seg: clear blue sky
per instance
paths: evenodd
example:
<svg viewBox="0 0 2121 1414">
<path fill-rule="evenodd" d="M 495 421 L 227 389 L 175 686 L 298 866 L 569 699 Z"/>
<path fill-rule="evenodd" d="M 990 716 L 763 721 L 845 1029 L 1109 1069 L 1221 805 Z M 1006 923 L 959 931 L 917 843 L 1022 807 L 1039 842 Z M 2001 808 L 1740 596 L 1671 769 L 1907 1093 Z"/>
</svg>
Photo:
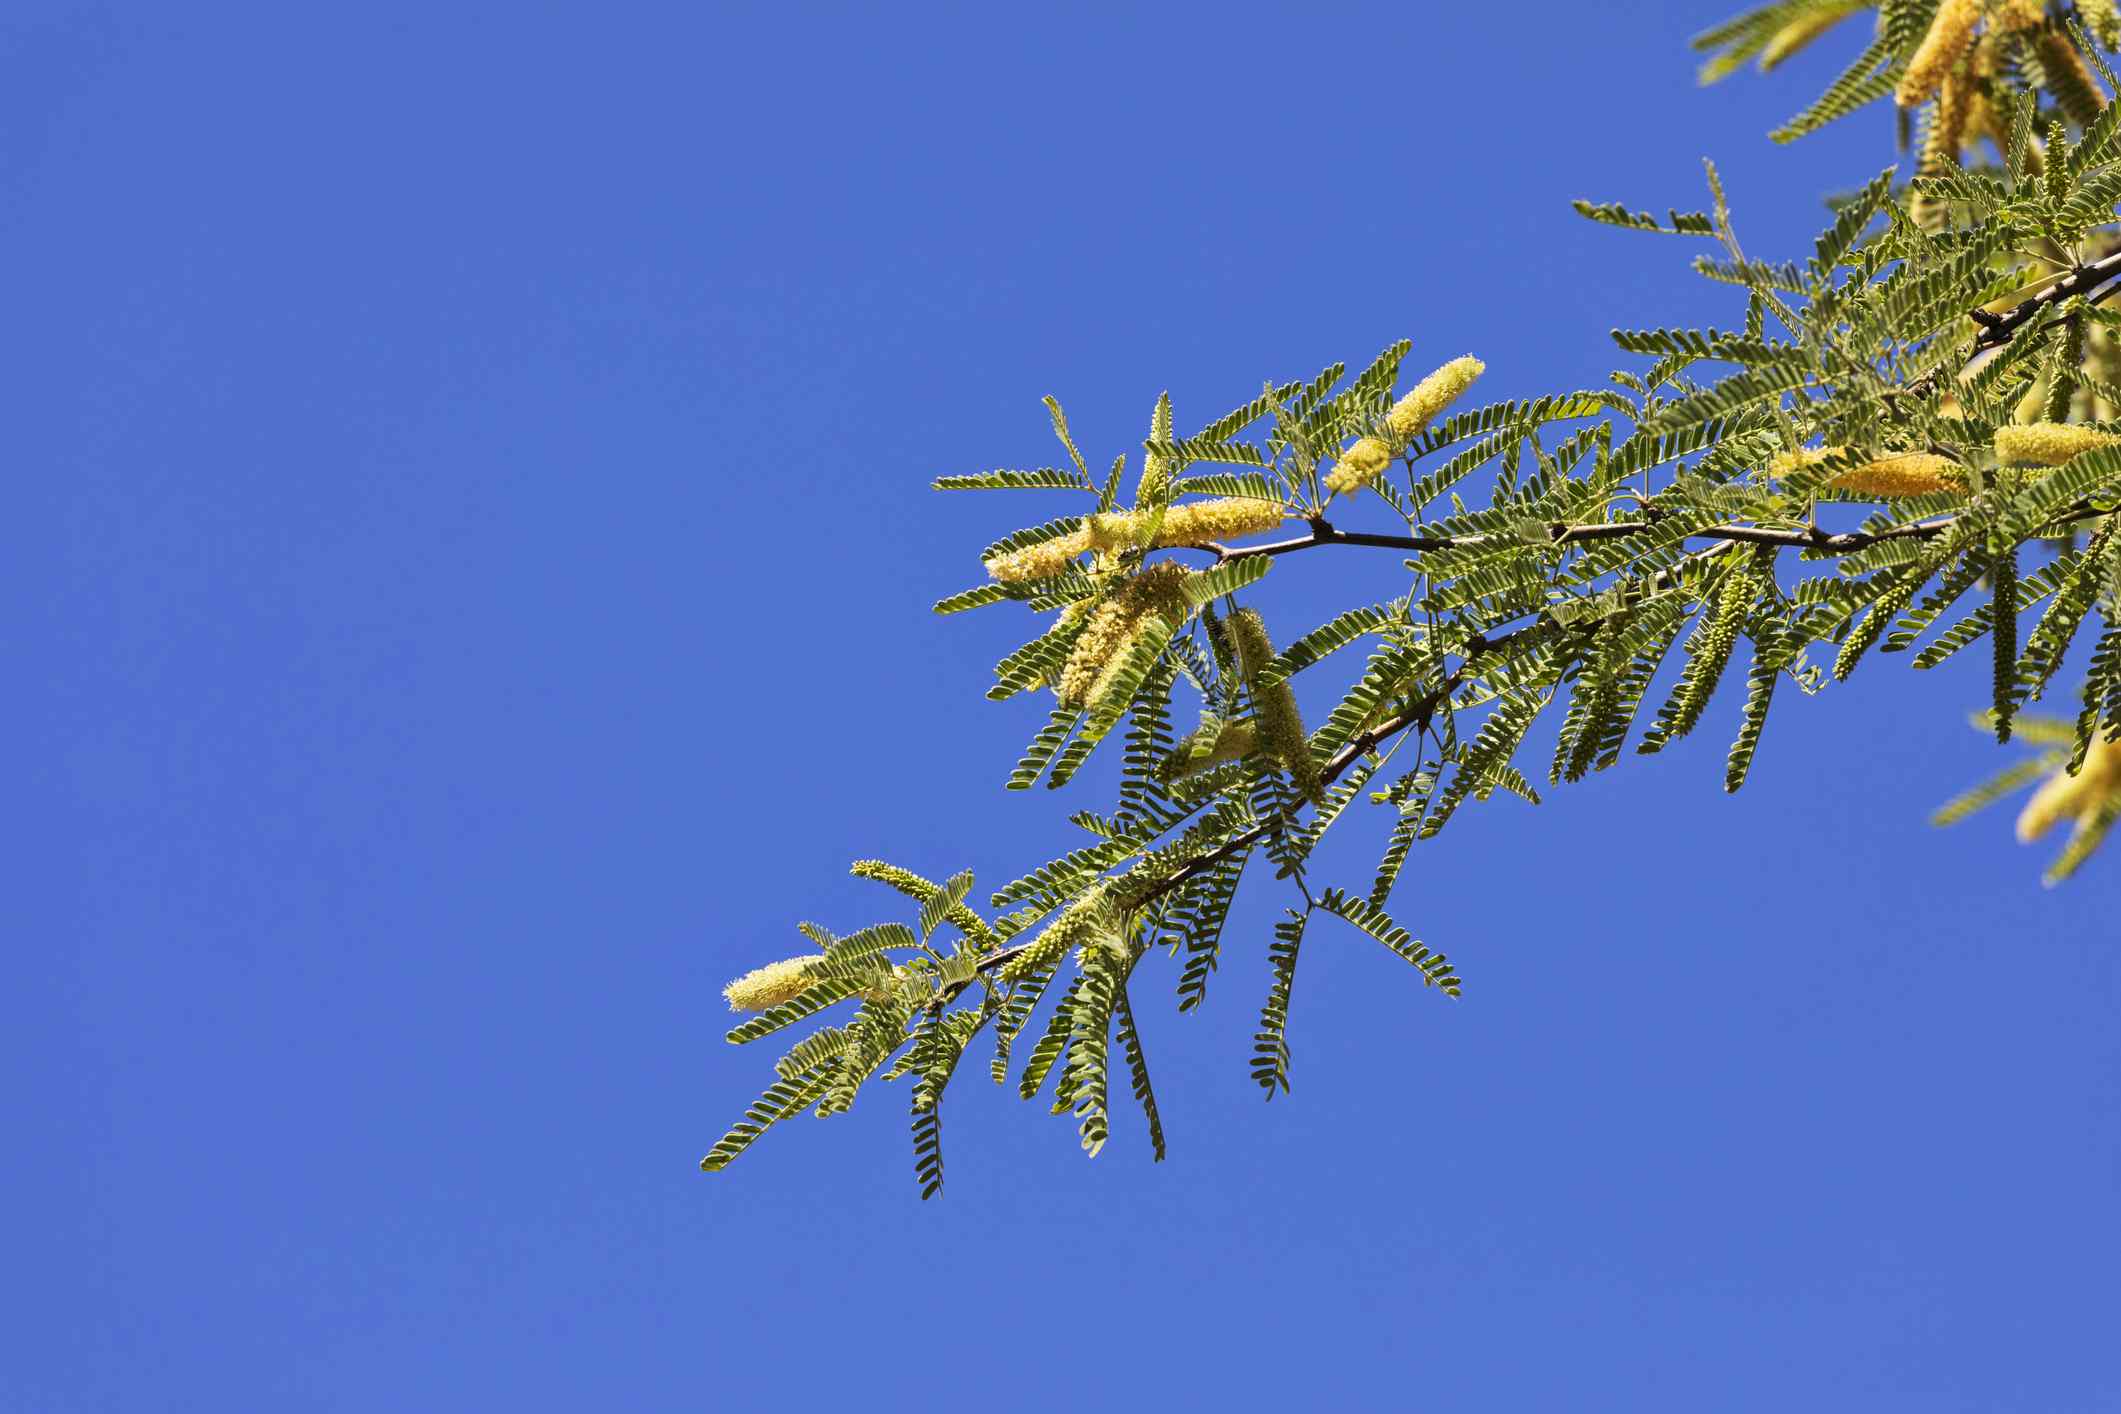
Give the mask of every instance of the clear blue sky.
<svg viewBox="0 0 2121 1414">
<path fill-rule="evenodd" d="M 14 958 L 0 1034 L 10 1306 L 0 1330 L 0 1408 L 25 1411 L 1115 1407 L 1967 1411 L 2121 1409 L 2111 1314 L 2121 1243 L 2116 857 L 2052 894 L 2000 815 L 1937 834 L 1925 812 L 2003 758 L 1964 724 L 1981 665 L 1919 677 L 1887 659 L 1821 700 L 1782 702 L 1751 787 L 1722 795 L 1728 700 L 1692 745 L 1551 797 L 1474 811 L 1411 861 L 1398 910 L 1467 980 L 1453 1005 L 1360 935 L 1319 924 L 1294 998 L 1294 1095 L 1263 1106 L 1245 1071 L 1275 893 L 1248 890 L 1206 1013 L 1177 1017 L 1155 962 L 1138 992 L 1174 1154 L 1153 1166 L 1132 1113 L 1091 1163 L 1064 1122 L 968 1073 L 952 1094 L 946 1196 L 916 1201 L 900 1089 L 777 1133 L 722 1177 L 694 1164 L 762 1084 L 771 1055 L 725 1046 L 724 979 L 796 948 L 799 917 L 844 929 L 891 915 L 890 895 L 844 873 L 862 855 L 996 883 L 1069 843 L 1068 799 L 998 789 L 1042 709 L 979 695 L 1020 614 L 935 619 L 929 603 L 978 579 L 977 548 L 1042 505 L 923 492 L 932 475 L 1052 460 L 1040 394 L 1062 396 L 1094 460 L 1136 444 L 1159 389 L 1194 426 L 1258 388 L 1412 336 L 1415 366 L 1477 351 L 1497 396 L 1598 383 L 1612 325 L 1737 320 L 1725 294 L 1684 272 L 1693 250 L 1579 222 L 1569 197 L 1697 206 L 1703 154 L 1721 160 L 1753 253 L 1806 254 L 1825 188 L 1858 184 L 1892 156 L 1884 112 L 1789 150 L 1763 137 L 1831 76 L 1830 55 L 1700 93 L 1682 40 L 1723 6 L 1015 7 L 67 4 L 17 0 L 1 20 L 8 484 L 0 573 Z M 1281 563 L 1262 601 L 1287 626 L 1398 591 L 1394 557 L 1332 552 Z M 1343 882 L 1366 882 L 1377 827 L 1353 823 Z"/>
</svg>

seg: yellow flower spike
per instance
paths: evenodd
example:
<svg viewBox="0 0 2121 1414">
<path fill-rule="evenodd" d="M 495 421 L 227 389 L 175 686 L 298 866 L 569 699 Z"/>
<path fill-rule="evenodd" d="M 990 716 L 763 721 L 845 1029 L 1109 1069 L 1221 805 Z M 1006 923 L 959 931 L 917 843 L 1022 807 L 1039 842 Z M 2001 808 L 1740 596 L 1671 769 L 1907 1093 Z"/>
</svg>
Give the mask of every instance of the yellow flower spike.
<svg viewBox="0 0 2121 1414">
<path fill-rule="evenodd" d="M 1003 583 L 1041 578 L 1062 573 L 1073 567 L 1074 558 L 1090 548 L 1087 531 L 1077 532 L 996 556 L 983 562 L 991 578 Z"/>
<path fill-rule="evenodd" d="M 1280 502 L 1248 497 L 1230 497 L 1168 507 L 1154 542 L 1160 547 L 1194 547 L 1260 533 L 1276 528 L 1286 516 L 1286 509 Z"/>
<path fill-rule="evenodd" d="M 1389 410 L 1386 420 L 1392 434 L 1402 448 L 1412 440 L 1434 416 L 1463 394 L 1486 369 L 1482 360 L 1469 355 L 1449 361 L 1427 376 Z"/>
<path fill-rule="evenodd" d="M 1099 553 L 1134 547 L 1144 518 L 1135 512 L 1101 512 L 1086 517 L 1083 535 L 1088 548 Z"/>
<path fill-rule="evenodd" d="M 1151 615 L 1160 613 L 1176 628 L 1190 607 L 1184 595 L 1184 585 L 1193 572 L 1173 563 L 1159 563 L 1146 569 L 1097 606 L 1071 652 L 1055 688 L 1057 698 L 1063 705 L 1087 706 L 1098 700 L 1125 660 L 1126 653 Z"/>
<path fill-rule="evenodd" d="M 1369 483 L 1390 464 L 1394 454 L 1392 448 L 1379 437 L 1365 436 L 1346 449 L 1324 479 L 1325 486 L 1334 493 L 1347 494 Z"/>
<path fill-rule="evenodd" d="M 1963 469 L 1949 458 L 1930 453 L 1900 453 L 1887 455 L 1834 477 L 1828 484 L 1833 488 L 1876 499 L 1898 499 L 1963 490 L 1965 485 Z"/>
<path fill-rule="evenodd" d="M 1907 452 L 1886 454 L 1841 473 L 1827 483 L 1830 488 L 1879 499 L 1896 499 L 1964 489 L 1964 470 L 1948 458 L 1930 453 Z M 1769 471 L 1778 477 L 1819 464 L 1831 456 L 1847 453 L 1847 447 L 1829 446 L 1780 453 L 1770 460 Z"/>
<path fill-rule="evenodd" d="M 1312 756 L 1292 688 L 1286 680 L 1264 689 L 1253 687 L 1253 704 L 1259 737 L 1282 764 L 1301 792 L 1316 805 L 1324 804 L 1324 787 L 1320 772 Z M 1254 682 L 1261 669 L 1274 657 L 1274 650 L 1261 616 L 1253 609 L 1238 609 L 1228 620 L 1241 674 L 1248 683 Z"/>
<path fill-rule="evenodd" d="M 1927 101 L 1937 90 L 1945 77 L 1972 43 L 1982 10 L 1981 0 L 1943 0 L 1925 36 L 1912 56 L 1895 92 L 1896 102 L 1903 108 L 1914 108 Z"/>
<path fill-rule="evenodd" d="M 1999 462 L 2009 464 L 2059 465 L 2084 452 L 2121 443 L 2121 436 L 2092 427 L 2046 422 L 2000 427 L 1995 432 L 1994 447 Z"/>
<path fill-rule="evenodd" d="M 1763 48 L 1757 61 L 1758 70 L 1763 73 L 1769 72 L 1846 18 L 1865 6 L 1852 3 L 1841 7 L 1805 15 L 1785 25 L 1772 36 Z"/>
<path fill-rule="evenodd" d="M 819 960 L 819 954 L 778 961 L 753 970 L 730 982 L 723 991 L 733 1011 L 764 1011 L 794 999 L 814 985 L 816 980 L 807 973 L 810 966 Z"/>
<path fill-rule="evenodd" d="M 2062 770 L 2049 778 L 2026 804 L 2016 823 L 2016 836 L 2020 843 L 2030 843 L 2042 837 L 2061 819 L 2074 818 L 2082 822 L 2094 816 L 2105 802 L 2121 789 L 2121 744 L 2098 737 L 2090 745 L 2083 766 L 2075 777 Z"/>
</svg>

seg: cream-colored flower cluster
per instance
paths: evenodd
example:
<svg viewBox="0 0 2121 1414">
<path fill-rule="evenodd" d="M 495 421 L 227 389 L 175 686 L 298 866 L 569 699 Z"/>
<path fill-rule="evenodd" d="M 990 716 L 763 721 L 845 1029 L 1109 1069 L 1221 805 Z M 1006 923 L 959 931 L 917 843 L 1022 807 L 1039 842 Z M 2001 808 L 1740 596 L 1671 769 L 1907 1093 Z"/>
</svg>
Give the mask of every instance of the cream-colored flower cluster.
<svg viewBox="0 0 2121 1414">
<path fill-rule="evenodd" d="M 1925 36 L 1912 56 L 1895 91 L 1896 101 L 1902 107 L 1917 107 L 1936 93 L 1947 75 L 1972 45 L 1982 13 L 1982 0 L 1943 0 Z"/>
<path fill-rule="evenodd" d="M 1106 552 L 1133 547 L 1154 514 L 1148 511 L 1092 513 L 1078 531 L 985 561 L 990 577 L 1005 582 L 1044 577 L 1064 572 L 1084 552 Z M 1195 547 L 1270 530 L 1279 525 L 1288 513 L 1281 502 L 1253 497 L 1227 497 L 1166 507 L 1151 548 Z"/>
<path fill-rule="evenodd" d="M 989 558 L 984 563 L 990 577 L 1003 583 L 1042 578 L 1063 573 L 1073 566 L 1074 560 L 1088 548 L 1086 533 L 1079 531 Z"/>
<path fill-rule="evenodd" d="M 2121 443 L 2121 436 L 2092 427 L 2048 422 L 1998 427 L 1994 439 L 1994 451 L 2000 463 L 2011 464 L 2060 465 L 2085 452 Z"/>
<path fill-rule="evenodd" d="M 2042 838 L 2060 819 L 2075 819 L 2080 831 L 2093 826 L 2101 810 L 2121 794 L 2121 742 L 2109 742 L 2100 736 L 2091 743 L 2080 771 L 2074 776 L 2060 771 L 2043 784 L 2025 806 L 2016 823 L 2016 836 L 2022 844 Z"/>
<path fill-rule="evenodd" d="M 1194 573 L 1182 566 L 1166 562 L 1149 566 L 1096 607 L 1075 644 L 1055 686 L 1057 699 L 1065 705 L 1087 706 L 1101 698 L 1152 616 L 1161 615 L 1175 630 L 1192 608 L 1184 590 Z"/>
<path fill-rule="evenodd" d="M 1325 485 L 1335 493 L 1346 494 L 1370 483 L 1427 425 L 1432 418 L 1465 392 L 1485 368 L 1483 361 L 1469 355 L 1452 360 L 1433 371 L 1393 405 L 1384 419 L 1391 439 L 1366 435 L 1348 447 L 1325 477 Z"/>
<path fill-rule="evenodd" d="M 1287 514 L 1281 502 L 1247 497 L 1227 497 L 1168 507 L 1154 540 L 1158 547 L 1194 547 L 1275 530 Z"/>
<path fill-rule="evenodd" d="M 1877 499 L 1900 499 L 1965 489 L 1963 469 L 1949 458 L 1933 453 L 1905 452 L 1886 454 L 1837 475 L 1828 483 L 1829 487 Z M 1769 470 L 1778 476 L 1821 463 L 1829 457 L 1847 452 L 1846 447 L 1830 446 L 1781 453 L 1771 460 Z"/>
<path fill-rule="evenodd" d="M 817 979 L 810 975 L 809 967 L 820 960 L 821 953 L 771 963 L 751 971 L 729 983 L 723 992 L 733 1011 L 764 1011 L 794 999 L 814 985 Z"/>
<path fill-rule="evenodd" d="M 1261 616 L 1254 609 L 1238 609 L 1228 620 L 1240 673 L 1253 687 L 1253 704 L 1259 738 L 1282 764 L 1300 791 L 1315 804 L 1324 804 L 1324 787 L 1319 768 L 1312 757 L 1294 693 L 1286 679 L 1266 689 L 1256 686 L 1257 675 L 1274 657 L 1274 648 Z"/>
</svg>

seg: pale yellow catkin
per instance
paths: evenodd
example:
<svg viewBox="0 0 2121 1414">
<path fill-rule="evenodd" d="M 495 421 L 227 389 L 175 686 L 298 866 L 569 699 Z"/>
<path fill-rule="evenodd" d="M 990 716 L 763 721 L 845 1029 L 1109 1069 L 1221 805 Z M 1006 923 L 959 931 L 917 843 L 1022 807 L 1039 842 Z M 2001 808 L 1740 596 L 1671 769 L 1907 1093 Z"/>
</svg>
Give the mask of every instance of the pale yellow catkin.
<svg viewBox="0 0 2121 1414">
<path fill-rule="evenodd" d="M 1092 512 L 1078 531 L 985 562 L 991 575 L 998 580 L 1026 579 L 1058 573 L 1084 551 L 1103 553 L 1136 547 L 1154 516 L 1151 511 Z M 1152 543 L 1153 548 L 1194 547 L 1276 528 L 1288 513 L 1281 502 L 1254 497 L 1227 497 L 1166 507 Z"/>
<path fill-rule="evenodd" d="M 2000 427 L 1995 431 L 1994 448 L 1998 461 L 2007 464 L 2059 465 L 2085 452 L 2121 443 L 2121 436 L 2092 427 L 2048 422 L 2040 422 L 2025 425 Z"/>
<path fill-rule="evenodd" d="M 1286 680 L 1264 689 L 1255 684 L 1258 674 L 1274 656 L 1273 646 L 1260 614 L 1249 608 L 1233 612 L 1228 622 L 1241 676 L 1253 685 L 1253 704 L 1259 737 L 1288 772 L 1294 785 L 1315 804 L 1324 804 L 1324 788 L 1320 770 L 1312 756 L 1292 688 Z"/>
<path fill-rule="evenodd" d="M 1761 51 L 1756 64 L 1760 72 L 1769 72 L 1831 28 L 1864 7 L 1853 3 L 1804 15 L 1786 24 L 1771 37 Z"/>
<path fill-rule="evenodd" d="M 1913 55 L 1895 91 L 1896 102 L 1902 107 L 1913 108 L 1925 102 L 1935 93 L 1945 77 L 1971 44 L 1982 13 L 1981 0 L 1943 0 L 1929 29 Z"/>
<path fill-rule="evenodd" d="M 1090 547 L 1087 531 L 1079 531 L 993 557 L 983 562 L 991 578 L 1003 582 L 1013 582 L 1046 577 L 1062 573 L 1073 567 L 1074 559 Z"/>
<path fill-rule="evenodd" d="M 1086 706 L 1096 701 L 1111 682 L 1150 616 L 1161 613 L 1175 629 L 1190 607 L 1183 589 L 1192 572 L 1179 565 L 1166 562 L 1148 567 L 1096 607 L 1075 644 L 1055 686 L 1057 699 L 1064 705 Z"/>
<path fill-rule="evenodd" d="M 1385 419 L 1388 437 L 1366 436 L 1349 445 L 1323 480 L 1325 486 L 1337 494 L 1349 494 L 1374 480 L 1437 413 L 1461 396 L 1486 367 L 1481 360 L 1470 355 L 1451 360 L 1430 373 L 1390 408 Z"/>
<path fill-rule="evenodd" d="M 764 1011 L 794 999 L 815 984 L 816 979 L 809 975 L 808 968 L 819 959 L 819 954 L 778 961 L 750 971 L 730 982 L 724 989 L 724 995 L 733 1011 Z"/>
<path fill-rule="evenodd" d="M 1963 473 L 1958 464 L 1938 454 L 1912 452 L 1885 454 L 1837 475 L 1828 482 L 1828 487 L 1878 499 L 1897 499 L 1963 489 Z M 1820 463 L 1830 456 L 1847 453 L 1846 447 L 1830 446 L 1780 453 L 1770 461 L 1769 471 L 1778 477 Z"/>
<path fill-rule="evenodd" d="M 1264 532 L 1279 527 L 1287 512 L 1281 502 L 1249 497 L 1227 497 L 1168 507 L 1154 540 L 1158 547 L 1196 547 Z"/>
<path fill-rule="evenodd" d="M 2029 843 L 2042 837 L 2063 818 L 2088 819 L 2121 788 L 2121 742 L 2109 742 L 2102 736 L 2094 739 L 2087 751 L 2083 766 L 2075 777 L 2062 770 L 2049 778 L 2026 804 L 2016 823 L 2016 837 L 2022 843 Z"/>
<path fill-rule="evenodd" d="M 1394 453 L 1389 444 L 1375 436 L 1365 436 L 1346 448 L 1324 478 L 1325 487 L 1338 494 L 1347 494 L 1369 483 L 1390 464 Z"/>
<path fill-rule="evenodd" d="M 1485 370 L 1484 362 L 1468 354 L 1452 360 L 1432 372 L 1392 406 L 1386 417 L 1387 426 L 1402 446 L 1423 430 L 1434 416 L 1463 394 Z"/>
<path fill-rule="evenodd" d="M 1835 477 L 1829 484 L 1832 488 L 1876 499 L 1897 499 L 1936 494 L 1964 489 L 1963 470 L 1947 457 L 1930 453 L 1901 453 L 1884 456 Z"/>
</svg>

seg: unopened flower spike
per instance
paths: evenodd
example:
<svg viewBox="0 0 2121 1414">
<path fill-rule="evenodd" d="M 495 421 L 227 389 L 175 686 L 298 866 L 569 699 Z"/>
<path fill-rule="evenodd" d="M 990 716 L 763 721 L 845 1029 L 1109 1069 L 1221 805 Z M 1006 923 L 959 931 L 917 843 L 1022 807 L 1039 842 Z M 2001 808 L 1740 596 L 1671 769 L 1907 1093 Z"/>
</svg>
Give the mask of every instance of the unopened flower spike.
<svg viewBox="0 0 2121 1414">
<path fill-rule="evenodd" d="M 1014 955 L 997 970 L 997 979 L 1013 982 L 1055 963 L 1069 948 L 1080 948 L 1109 939 L 1117 940 L 1118 919 L 1105 885 L 1100 884 L 1068 906 L 1059 918 L 1048 924 L 1030 945 Z"/>
<path fill-rule="evenodd" d="M 1259 737 L 1287 771 L 1299 790 L 1316 805 L 1324 805 L 1323 777 L 1313 759 L 1291 685 L 1285 680 L 1263 689 L 1255 685 L 1258 674 L 1274 656 L 1274 648 L 1258 611 L 1242 607 L 1228 619 L 1242 677 L 1253 685 L 1253 703 Z"/>
</svg>

